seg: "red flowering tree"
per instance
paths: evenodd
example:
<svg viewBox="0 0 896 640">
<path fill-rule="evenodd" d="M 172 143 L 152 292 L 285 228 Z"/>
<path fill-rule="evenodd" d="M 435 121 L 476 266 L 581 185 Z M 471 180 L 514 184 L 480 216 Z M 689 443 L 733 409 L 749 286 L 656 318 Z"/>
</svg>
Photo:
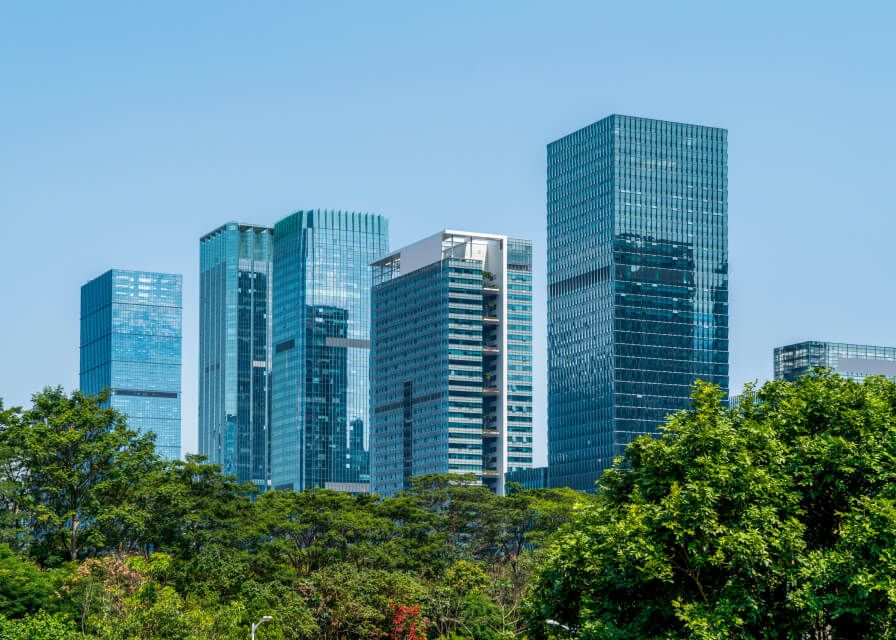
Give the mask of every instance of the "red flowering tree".
<svg viewBox="0 0 896 640">
<path fill-rule="evenodd" d="M 390 603 L 391 616 L 391 631 L 390 640 L 425 640 L 425 634 L 419 629 L 422 625 L 420 618 L 420 610 L 418 606 L 407 606 L 394 603 Z"/>
</svg>

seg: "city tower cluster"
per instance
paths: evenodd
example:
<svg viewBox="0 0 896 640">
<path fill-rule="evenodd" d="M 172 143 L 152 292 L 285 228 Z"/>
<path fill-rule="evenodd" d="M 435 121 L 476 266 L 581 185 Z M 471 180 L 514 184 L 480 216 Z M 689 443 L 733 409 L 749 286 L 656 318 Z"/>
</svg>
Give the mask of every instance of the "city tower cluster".
<svg viewBox="0 0 896 640">
<path fill-rule="evenodd" d="M 716 383 L 727 395 L 729 378 L 727 131 L 719 128 L 612 115 L 547 145 L 548 467 L 533 468 L 532 242 L 502 234 L 444 230 L 399 250 L 389 250 L 388 219 L 378 214 L 322 210 L 297 211 L 270 227 L 229 222 L 200 238 L 199 351 L 199 452 L 227 473 L 262 490 L 322 487 L 354 493 L 396 494 L 417 474 L 468 473 L 499 494 L 511 480 L 529 487 L 564 486 L 587 491 L 634 437 L 654 433 L 670 413 L 689 407 L 690 386 L 698 379 Z M 109 404 L 127 414 L 132 428 L 155 433 L 158 453 L 173 460 L 181 456 L 182 276 L 113 269 L 81 287 L 80 388 L 88 395 L 109 390 Z M 775 377 L 788 379 L 822 365 L 857 379 L 870 374 L 896 375 L 896 349 L 807 341 L 775 349 Z"/>
</svg>

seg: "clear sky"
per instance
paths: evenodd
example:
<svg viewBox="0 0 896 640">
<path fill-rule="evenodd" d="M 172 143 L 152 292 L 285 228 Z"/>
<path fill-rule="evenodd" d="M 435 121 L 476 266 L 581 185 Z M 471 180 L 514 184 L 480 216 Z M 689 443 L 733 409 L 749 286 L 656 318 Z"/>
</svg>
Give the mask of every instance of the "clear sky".
<svg viewBox="0 0 896 640">
<path fill-rule="evenodd" d="M 896 9 L 892 3 L 747 2 L 283 2 L 62 3 L 0 1 L 0 213 L 3 268 L 0 272 L 0 394 L 6 405 L 23 404 L 44 385 L 77 386 L 80 285 L 111 267 L 177 272 L 184 274 L 184 449 L 196 450 L 198 238 L 227 220 L 269 224 L 298 208 L 340 208 L 383 213 L 389 217 L 394 248 L 449 226 L 533 238 L 536 252 L 536 417 L 541 440 L 545 430 L 545 143 L 614 112 L 726 127 L 729 131 L 731 344 L 732 386 L 772 376 L 772 346 L 813 338 L 895 345 L 896 186 Z"/>
</svg>

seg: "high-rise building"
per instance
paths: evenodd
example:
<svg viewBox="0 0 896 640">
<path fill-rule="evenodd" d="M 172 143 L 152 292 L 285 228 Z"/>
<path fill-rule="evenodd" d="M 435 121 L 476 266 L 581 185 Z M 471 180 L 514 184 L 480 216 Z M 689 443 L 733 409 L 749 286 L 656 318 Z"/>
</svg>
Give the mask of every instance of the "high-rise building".
<svg viewBox="0 0 896 640">
<path fill-rule="evenodd" d="M 199 452 L 241 482 L 251 482 L 263 491 L 269 483 L 269 445 L 271 338 L 272 228 L 230 222 L 203 236 L 200 241 L 199 378 Z"/>
<path fill-rule="evenodd" d="M 870 375 L 881 375 L 891 378 L 896 378 L 896 348 L 890 347 L 817 341 L 807 341 L 774 348 L 774 373 L 776 379 L 792 380 L 817 368 L 826 368 L 844 377 L 859 381 Z"/>
<path fill-rule="evenodd" d="M 86 394 L 95 395 L 105 390 L 110 393 L 108 405 L 126 414 L 130 428 L 142 432 L 153 432 L 156 436 L 156 451 L 166 459 L 179 459 L 181 449 L 181 365 L 182 343 L 182 279 L 180 275 L 113 269 L 90 281 L 81 287 L 80 350 L 80 390 Z"/>
<path fill-rule="evenodd" d="M 507 473 L 505 476 L 505 483 L 516 483 L 526 490 L 530 490 L 545 489 L 550 487 L 548 472 L 548 466 L 540 466 L 515 470 Z"/>
<path fill-rule="evenodd" d="M 728 389 L 727 132 L 723 129 L 617 115 L 612 115 L 547 145 L 548 331 L 548 461 L 552 485 L 588 490 L 634 437 L 655 432 L 669 413 L 689 407 L 689 389 L 698 378 Z"/>
<path fill-rule="evenodd" d="M 371 470 L 374 492 L 389 496 L 408 486 L 409 477 L 430 473 L 473 474 L 494 492 L 503 493 L 505 472 L 532 467 L 532 267 L 531 242 L 495 235 L 445 230 L 374 262 L 371 370 L 372 453 Z"/>
<path fill-rule="evenodd" d="M 274 226 L 273 261 L 273 353 L 271 411 L 271 482 L 274 489 L 323 487 L 352 492 L 369 491 L 369 378 L 371 262 L 388 252 L 388 224 L 385 217 L 373 214 L 315 210 L 295 212 Z"/>
</svg>

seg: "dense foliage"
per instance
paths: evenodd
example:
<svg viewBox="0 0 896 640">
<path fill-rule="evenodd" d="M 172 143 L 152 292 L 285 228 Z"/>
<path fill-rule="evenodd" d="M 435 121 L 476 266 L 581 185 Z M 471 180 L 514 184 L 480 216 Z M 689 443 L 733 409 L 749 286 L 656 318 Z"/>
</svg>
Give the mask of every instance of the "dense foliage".
<svg viewBox="0 0 896 640">
<path fill-rule="evenodd" d="M 531 638 L 571 635 L 592 639 L 839 639 L 896 637 L 896 384 L 879 377 L 859 383 L 821 372 L 792 383 L 777 381 L 745 394 L 738 408 L 727 409 L 717 388 L 697 384 L 692 410 L 671 417 L 660 438 L 640 438 L 629 447 L 620 466 L 604 475 L 595 502 L 585 508 L 555 536 L 535 577 L 527 607 Z"/>
<path fill-rule="evenodd" d="M 794 383 L 774 382 L 745 394 L 737 408 L 728 409 L 716 387 L 697 384 L 692 410 L 671 416 L 661 434 L 634 441 L 617 467 L 605 474 L 593 496 L 567 490 L 513 491 L 501 498 L 461 476 L 422 476 L 397 497 L 354 496 L 325 490 L 256 494 L 197 457 L 171 463 L 157 459 L 151 438 L 133 433 L 118 412 L 102 408 L 100 400 L 51 388 L 35 396 L 31 410 L 0 408 L 0 640 L 130 640 L 134 639 L 227 640 L 248 637 L 249 624 L 268 614 L 274 619 L 258 628 L 258 640 L 339 639 L 423 640 L 585 638 L 596 640 L 755 639 L 810 640 L 896 638 L 896 383 L 878 377 L 858 383 L 819 371 Z"/>
<path fill-rule="evenodd" d="M 546 537 L 569 519 L 575 507 L 590 498 L 568 490 L 514 491 L 501 498 L 461 477 L 423 476 L 406 492 L 386 500 L 327 491 L 253 493 L 198 457 L 170 463 L 157 459 L 151 438 L 133 433 L 119 413 L 102 407 L 99 399 L 49 388 L 34 396 L 31 410 L 0 409 L 0 640 L 127 640 L 139 638 L 210 640 L 246 639 L 250 623 L 267 614 L 274 619 L 258 628 L 257 639 L 347 639 L 474 638 L 483 640 L 519 637 L 523 623 L 522 598 Z"/>
</svg>

